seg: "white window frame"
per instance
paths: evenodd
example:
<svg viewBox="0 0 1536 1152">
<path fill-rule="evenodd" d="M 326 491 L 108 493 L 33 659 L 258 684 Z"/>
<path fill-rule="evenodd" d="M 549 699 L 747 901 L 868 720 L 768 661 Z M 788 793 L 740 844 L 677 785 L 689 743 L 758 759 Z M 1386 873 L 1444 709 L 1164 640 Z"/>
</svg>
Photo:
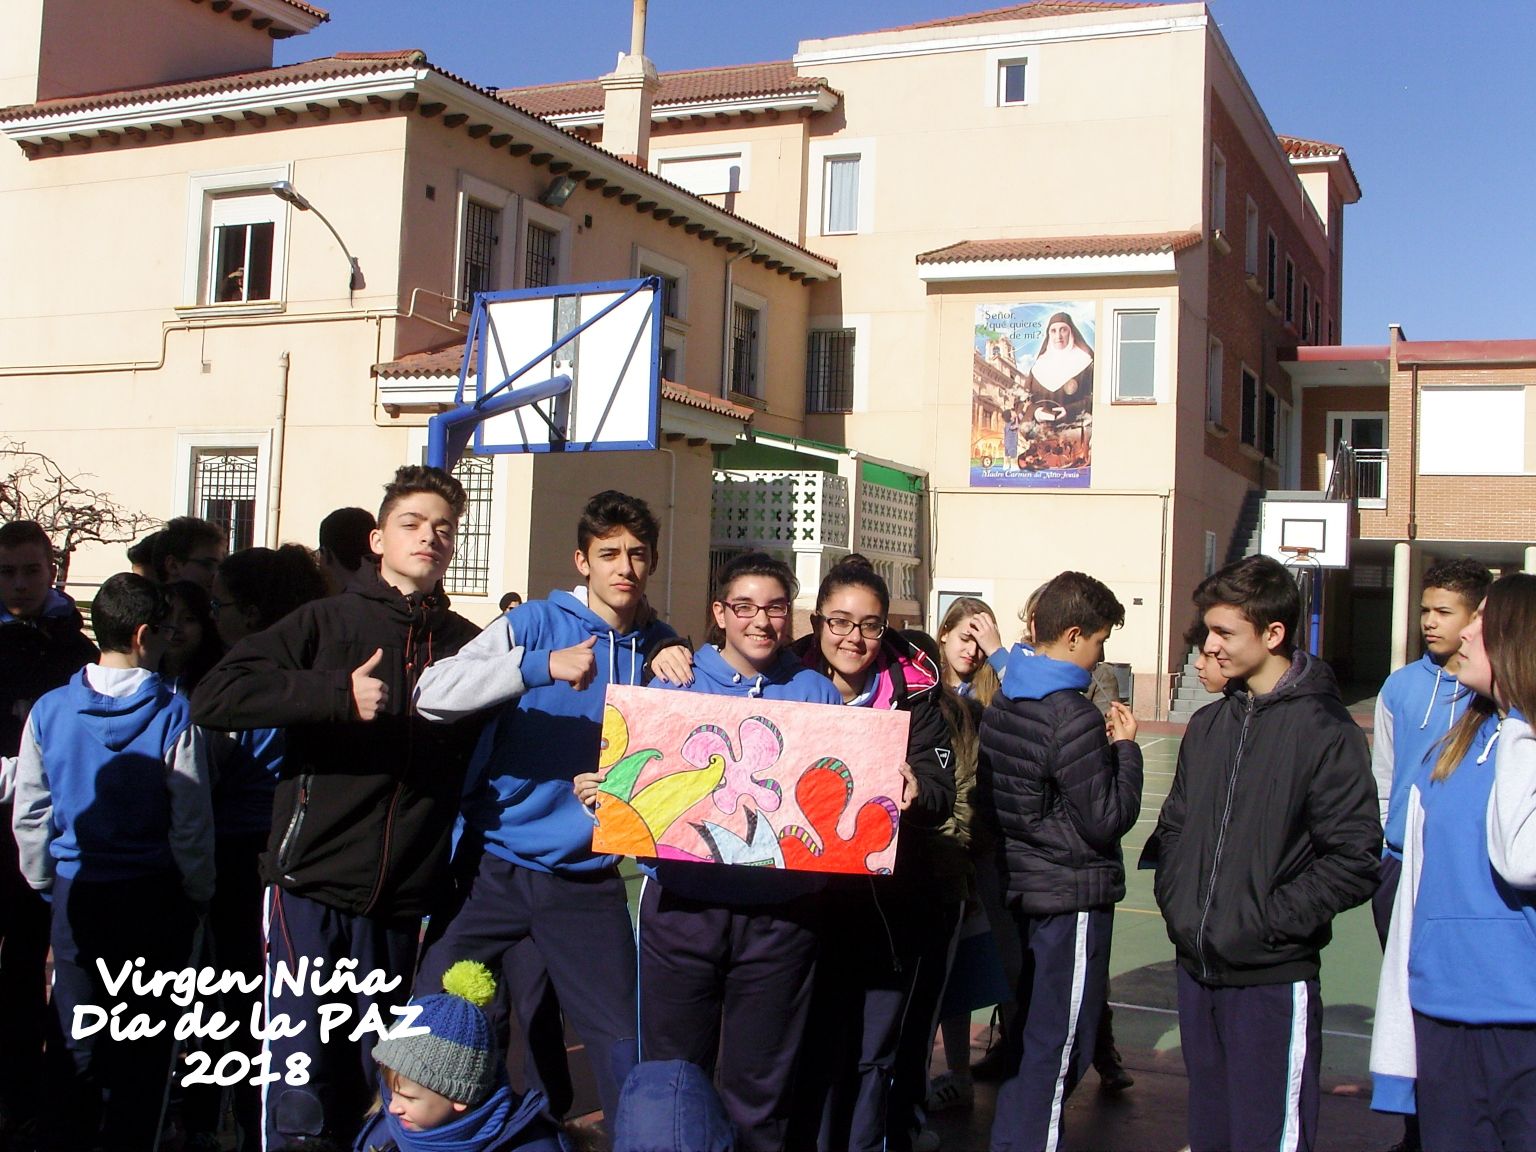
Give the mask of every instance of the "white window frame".
<svg viewBox="0 0 1536 1152">
<path fill-rule="evenodd" d="M 1033 105 L 1038 99 L 1040 56 L 1039 51 L 1016 46 L 987 52 L 985 76 L 984 106 L 994 108 L 1015 108 Z M 1005 101 L 1004 96 L 1006 66 L 1022 64 L 1025 69 L 1025 98 L 1021 101 Z"/>
<path fill-rule="evenodd" d="M 1211 229 L 1225 234 L 1226 224 L 1227 178 L 1227 164 L 1221 151 L 1213 145 L 1211 151 L 1211 173 L 1210 206 Z"/>
<path fill-rule="evenodd" d="M 1109 339 L 1100 341 L 1095 357 L 1107 368 L 1103 375 L 1100 397 L 1103 402 L 1118 405 L 1141 405 L 1165 403 L 1169 400 L 1169 376 L 1168 361 L 1171 351 L 1171 306 L 1167 298 L 1112 298 L 1105 301 L 1105 330 Z M 1149 397 L 1119 398 L 1118 331 L 1120 316 L 1126 313 L 1155 313 L 1153 373 L 1153 394 Z"/>
<path fill-rule="evenodd" d="M 686 373 L 686 352 L 689 299 L 689 270 L 688 265 L 636 244 L 633 248 L 632 272 L 637 278 L 653 274 L 673 279 L 677 285 L 675 296 L 678 315 L 674 317 L 663 315 L 662 332 L 662 348 L 673 353 L 676 370 L 670 375 L 662 374 L 676 383 L 683 384 Z"/>
<path fill-rule="evenodd" d="M 1246 198 L 1245 213 L 1245 274 L 1256 279 L 1259 273 L 1261 260 L 1260 245 L 1260 222 L 1258 208 L 1251 196 Z"/>
<path fill-rule="evenodd" d="M 936 635 L 948 606 L 958 599 L 967 597 L 979 599 L 996 608 L 996 580 L 985 577 L 946 577 L 934 576 L 930 582 L 929 606 L 931 614 L 929 628 L 932 634 Z"/>
<path fill-rule="evenodd" d="M 279 200 L 273 216 L 271 299 L 264 301 L 208 303 L 207 265 L 211 255 L 210 213 L 212 204 L 220 195 L 269 190 L 272 184 L 292 179 L 292 165 L 283 164 L 195 173 L 189 177 L 186 243 L 182 297 L 187 302 L 176 310 L 182 316 L 279 313 L 285 310 L 287 286 L 289 222 L 293 211 L 289 205 Z"/>
<path fill-rule="evenodd" d="M 173 466 L 173 506 L 179 515 L 200 515 L 193 502 L 193 491 L 195 476 L 194 459 L 200 453 L 209 449 L 255 449 L 257 454 L 256 505 L 253 529 L 253 547 L 270 547 L 267 537 L 270 513 L 270 460 L 272 433 L 270 429 L 231 429 L 177 433 Z"/>
<path fill-rule="evenodd" d="M 1222 428 L 1222 396 L 1224 347 L 1221 339 L 1211 336 L 1208 342 L 1206 374 L 1205 413 L 1206 423 Z"/>
<path fill-rule="evenodd" d="M 467 308 L 472 302 L 466 297 L 463 274 L 468 206 L 470 201 L 476 201 L 498 213 L 499 242 L 497 246 L 493 290 L 503 290 L 516 286 L 516 254 L 519 244 L 507 242 L 509 232 L 518 231 L 520 197 L 516 193 L 461 171 L 458 175 L 453 278 L 455 298 L 464 302 Z"/>
<path fill-rule="evenodd" d="M 813 208 L 817 235 L 847 235 L 872 233 L 875 223 L 876 140 L 867 138 L 832 138 L 812 141 L 808 150 L 807 193 L 807 218 L 809 222 Z M 852 231 L 829 232 L 826 228 L 825 174 L 828 160 L 848 157 L 857 157 L 859 161 L 859 185 L 856 228 Z"/>
<path fill-rule="evenodd" d="M 716 191 L 700 192 L 695 195 L 728 197 L 747 191 L 751 183 L 752 144 L 724 141 L 715 144 L 656 149 L 650 149 L 649 168 L 652 173 L 678 184 L 663 171 L 663 166 L 670 162 L 678 161 L 703 160 L 713 158 L 734 158 L 738 161 L 736 187 Z"/>
<path fill-rule="evenodd" d="M 730 378 L 727 382 L 730 395 L 743 397 L 761 404 L 767 402 L 768 386 L 766 375 L 766 351 L 768 340 L 768 298 L 733 284 L 730 314 L 726 316 L 726 325 L 731 353 L 729 365 Z M 753 393 L 737 390 L 734 375 L 735 360 L 734 345 L 734 316 L 737 305 L 754 309 L 758 314 L 754 374 L 757 384 L 757 393 Z"/>
<path fill-rule="evenodd" d="M 557 234 L 556 268 L 553 283 L 558 285 L 570 283 L 570 259 L 572 220 L 560 212 L 548 208 L 525 197 L 521 199 L 521 210 L 516 232 L 515 279 L 511 282 L 521 289 L 527 287 L 526 276 L 527 238 L 530 225 L 544 228 Z"/>
</svg>

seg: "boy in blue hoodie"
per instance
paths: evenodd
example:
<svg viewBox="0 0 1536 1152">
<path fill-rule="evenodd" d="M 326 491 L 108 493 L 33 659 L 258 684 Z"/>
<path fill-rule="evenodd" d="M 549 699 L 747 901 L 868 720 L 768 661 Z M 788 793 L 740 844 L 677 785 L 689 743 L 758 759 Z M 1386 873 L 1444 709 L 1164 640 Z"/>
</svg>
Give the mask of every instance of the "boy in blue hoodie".
<svg viewBox="0 0 1536 1152">
<path fill-rule="evenodd" d="M 1131 710 L 1115 701 L 1104 716 L 1085 696 L 1111 630 L 1124 623 L 1124 609 L 1107 586 L 1089 576 L 1069 570 L 1045 585 L 1033 610 L 1034 655 L 1017 645 L 1008 659 L 1000 691 L 982 717 L 978 804 L 999 825 L 1007 904 L 1017 926 L 1024 960 L 1017 997 L 1022 1021 L 1022 1056 L 1017 1073 L 1000 1087 L 990 1146 L 998 1152 L 1059 1147 L 1063 1103 L 1092 1061 L 1099 1014 L 1105 1000 L 1114 906 L 1126 893 L 1120 842 L 1139 815 L 1143 769 Z"/>
<path fill-rule="evenodd" d="M 494 709 L 470 766 L 470 779 L 478 782 L 465 798 L 463 851 L 478 852 L 462 907 L 428 949 L 418 980 L 430 988 L 452 960 L 470 957 L 502 972 L 506 953 L 523 940 L 534 942 L 564 1010 L 585 1042 L 606 1117 L 616 1114 L 620 1085 L 636 1058 L 635 947 L 625 888 L 615 857 L 591 852 L 592 820 L 573 790 L 573 779 L 597 766 L 606 685 L 642 683 L 649 648 L 676 634 L 665 624 L 650 620 L 644 592 L 657 555 L 660 526 L 644 501 L 610 489 L 591 498 L 578 523 L 574 564 L 585 580 L 585 595 L 562 592 L 512 608 L 456 653 L 426 669 L 415 688 L 416 711 L 430 721 L 449 722 Z M 520 1021 L 535 1020 L 543 988 L 513 987 L 510 994 Z"/>
<path fill-rule="evenodd" d="M 160 589 L 143 577 L 124 572 L 105 581 L 93 602 L 92 623 L 102 648 L 101 663 L 84 667 L 68 684 L 38 699 L 28 718 L 18 759 L 13 826 L 23 873 L 33 889 L 52 896 L 53 1010 L 68 1062 L 50 1062 L 50 1074 L 72 1073 L 49 1094 L 60 1146 L 141 1150 L 154 1144 L 172 1043 L 170 1028 L 136 1042 L 130 1054 L 105 1039 L 99 1018 L 125 1000 L 125 1020 L 141 1012 L 164 1024 L 167 1002 L 134 994 L 131 984 L 110 993 L 97 966 L 119 974 L 141 957 L 146 973 L 182 968 L 188 961 L 197 909 L 212 897 L 214 876 L 213 825 L 201 734 L 191 723 L 189 705 L 154 672 L 168 637 L 168 603 Z"/>
</svg>

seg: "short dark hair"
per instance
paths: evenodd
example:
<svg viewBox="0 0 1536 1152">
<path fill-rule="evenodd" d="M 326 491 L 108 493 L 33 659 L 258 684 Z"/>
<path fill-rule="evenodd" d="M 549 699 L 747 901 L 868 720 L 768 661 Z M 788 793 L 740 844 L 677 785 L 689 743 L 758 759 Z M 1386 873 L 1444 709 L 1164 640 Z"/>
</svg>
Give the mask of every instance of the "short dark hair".
<svg viewBox="0 0 1536 1152">
<path fill-rule="evenodd" d="M 197 546 L 219 546 L 227 544 L 227 534 L 222 528 L 206 520 L 190 516 L 180 516 L 169 521 L 162 530 L 153 535 L 153 566 L 157 579 L 164 583 L 168 578 L 165 561 L 173 557 L 180 561 L 186 561 Z"/>
<path fill-rule="evenodd" d="M 508 591 L 500 598 L 499 605 L 499 610 L 506 613 L 510 608 L 523 604 L 523 598 L 521 594 L 515 591 Z"/>
<path fill-rule="evenodd" d="M 152 627 L 162 622 L 169 613 L 169 602 L 163 588 L 146 578 L 130 572 L 112 575 L 99 587 L 91 607 L 91 621 L 100 650 L 111 652 L 131 652 L 134 635 L 140 627 L 147 625 Z"/>
<path fill-rule="evenodd" d="M 655 554 L 659 546 L 660 524 L 643 499 L 610 489 L 594 495 L 585 506 L 577 525 L 577 543 L 579 550 L 585 554 L 593 540 L 606 537 L 621 529 L 627 529 Z"/>
<path fill-rule="evenodd" d="M 819 586 L 816 601 L 816 611 L 820 612 L 826 600 L 834 593 L 844 587 L 863 587 L 875 595 L 880 605 L 880 616 L 888 616 L 890 599 L 888 585 L 882 576 L 876 571 L 868 558 L 858 553 L 850 553 L 835 564 L 823 578 Z"/>
<path fill-rule="evenodd" d="M 270 626 L 304 603 L 324 597 L 326 590 L 325 580 L 311 553 L 303 545 L 288 543 L 276 550 L 260 547 L 243 550 L 228 557 L 219 567 L 219 580 L 235 603 L 253 606 L 257 612 L 256 630 L 262 630 Z"/>
<path fill-rule="evenodd" d="M 39 545 L 43 547 L 50 563 L 55 562 L 56 558 L 51 541 L 45 531 L 35 520 L 17 520 L 0 525 L 0 549 L 16 549 L 31 545 Z"/>
<path fill-rule="evenodd" d="M 346 507 L 336 509 L 323 518 L 318 528 L 318 547 L 327 553 L 349 572 L 357 572 L 365 557 L 371 555 L 370 534 L 378 526 L 375 517 L 365 509 L 357 507 Z"/>
<path fill-rule="evenodd" d="M 784 587 L 787 599 L 793 601 L 799 594 L 799 582 L 788 564 L 761 551 L 754 551 L 739 555 L 726 562 L 716 573 L 712 598 L 714 602 L 723 602 L 732 584 L 738 579 L 753 576 L 759 576 L 778 580 Z"/>
<path fill-rule="evenodd" d="M 463 517 L 467 504 L 467 497 L 460 482 L 446 471 L 435 467 L 419 465 L 405 465 L 398 468 L 392 481 L 386 484 L 376 523 L 383 524 L 394 506 L 411 495 L 427 493 L 439 496 L 449 505 L 456 522 Z"/>
<path fill-rule="evenodd" d="M 1272 623 L 1281 623 L 1285 630 L 1284 651 L 1294 646 L 1301 608 L 1300 592 L 1293 574 L 1277 560 L 1264 555 L 1251 555 L 1228 565 L 1197 585 L 1193 600 L 1202 617 L 1214 606 L 1228 606 L 1234 608 L 1261 632 Z"/>
<path fill-rule="evenodd" d="M 130 565 L 154 570 L 155 552 L 160 532 L 156 531 L 147 535 L 127 548 L 125 554 Z"/>
<path fill-rule="evenodd" d="M 1199 615 L 1185 631 L 1183 638 L 1186 647 L 1192 647 L 1202 649 L 1209 634 L 1209 630 L 1204 623 L 1203 615 Z"/>
<path fill-rule="evenodd" d="M 1422 582 L 1423 589 L 1440 588 L 1460 595 L 1469 608 L 1475 609 L 1486 595 L 1494 579 L 1490 569 L 1469 557 L 1440 561 L 1430 566 L 1425 573 Z"/>
<path fill-rule="evenodd" d="M 1125 617 L 1124 608 L 1108 587 L 1099 580 L 1081 572 L 1064 571 L 1047 583 L 1041 591 L 1033 610 L 1034 638 L 1037 643 L 1052 643 L 1074 626 L 1086 635 L 1092 635 L 1104 629 L 1123 626 Z"/>
</svg>

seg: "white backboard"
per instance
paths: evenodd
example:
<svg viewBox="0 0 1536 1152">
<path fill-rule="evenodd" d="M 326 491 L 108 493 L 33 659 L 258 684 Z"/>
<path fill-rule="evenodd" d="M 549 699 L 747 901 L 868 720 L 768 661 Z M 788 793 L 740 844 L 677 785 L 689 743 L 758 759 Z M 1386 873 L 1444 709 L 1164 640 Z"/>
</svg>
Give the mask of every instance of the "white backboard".
<svg viewBox="0 0 1536 1152">
<path fill-rule="evenodd" d="M 1348 501 L 1303 501 L 1265 500 L 1262 504 L 1260 536 L 1260 552 L 1292 567 L 1300 563 L 1321 568 L 1347 568 L 1349 559 L 1350 506 Z"/>
</svg>

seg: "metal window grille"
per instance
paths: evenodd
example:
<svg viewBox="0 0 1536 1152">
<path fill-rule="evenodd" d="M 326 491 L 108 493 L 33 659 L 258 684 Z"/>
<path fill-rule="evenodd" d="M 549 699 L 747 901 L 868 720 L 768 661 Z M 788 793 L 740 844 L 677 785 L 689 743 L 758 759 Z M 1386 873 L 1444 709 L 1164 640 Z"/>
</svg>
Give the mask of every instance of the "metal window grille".
<svg viewBox="0 0 1536 1152">
<path fill-rule="evenodd" d="M 226 534 L 228 550 L 232 552 L 252 547 L 254 543 L 257 502 L 258 455 L 256 449 L 210 448 L 197 450 L 194 459 L 192 505 L 196 515 L 220 527 Z"/>
<path fill-rule="evenodd" d="M 558 234 L 553 230 L 530 224 L 527 229 L 525 287 L 545 287 L 555 284 L 558 250 Z"/>
<path fill-rule="evenodd" d="M 679 295 L 680 285 L 677 277 L 661 275 L 661 294 L 663 315 L 668 318 L 679 319 Z"/>
<path fill-rule="evenodd" d="M 855 330 L 850 329 L 812 331 L 808 335 L 806 378 L 806 412 L 850 412 L 852 408 L 853 372 L 855 341 Z"/>
<path fill-rule="evenodd" d="M 498 212 L 490 206 L 471 200 L 466 202 L 464 221 L 462 284 L 463 298 L 466 304 L 471 303 L 475 293 L 494 290 L 494 253 L 497 242 L 496 227 Z"/>
<path fill-rule="evenodd" d="M 760 312 L 746 304 L 736 303 L 733 310 L 732 343 L 732 365 L 731 386 L 733 391 L 743 395 L 760 398 L 757 363 Z"/>
<path fill-rule="evenodd" d="M 444 578 L 445 590 L 451 594 L 489 596 L 489 585 L 493 519 L 492 515 L 494 459 L 488 456 L 464 456 L 454 467 L 453 474 L 464 488 L 467 498 L 465 512 L 460 521 L 455 540 L 455 554 Z"/>
<path fill-rule="evenodd" d="M 274 223 L 267 221 L 224 225 L 214 229 L 213 282 L 211 286 L 215 303 L 269 300 L 271 295 Z"/>
</svg>

